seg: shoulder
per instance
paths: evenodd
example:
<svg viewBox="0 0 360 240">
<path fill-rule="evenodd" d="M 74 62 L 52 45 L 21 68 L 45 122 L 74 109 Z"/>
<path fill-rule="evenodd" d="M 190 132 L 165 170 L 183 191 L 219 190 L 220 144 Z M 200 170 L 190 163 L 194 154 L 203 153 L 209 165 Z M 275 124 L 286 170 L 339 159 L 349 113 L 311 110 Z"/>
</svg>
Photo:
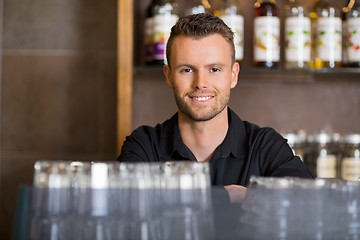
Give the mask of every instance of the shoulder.
<svg viewBox="0 0 360 240">
<path fill-rule="evenodd" d="M 128 136 L 126 138 L 122 146 L 121 152 L 118 160 L 122 162 L 124 161 L 129 162 L 141 162 L 146 161 L 150 158 L 152 154 L 149 154 L 152 148 L 152 142 L 156 140 L 155 128 L 148 126 L 142 126 L 137 128 Z"/>
<path fill-rule="evenodd" d="M 261 148 L 264 145 L 268 145 L 272 142 L 278 142 L 282 145 L 286 141 L 277 131 L 270 127 L 260 127 L 259 125 L 243 120 L 237 115 L 229 108 L 229 122 L 231 130 L 232 138 L 236 140 L 245 149 L 254 148 L 252 147 L 256 146 Z"/>
<path fill-rule="evenodd" d="M 236 130 L 237 134 L 240 134 L 245 136 L 246 141 L 248 141 L 250 145 L 260 140 L 264 141 L 265 140 L 269 140 L 286 141 L 276 130 L 270 127 L 261 127 L 256 124 L 243 120 L 234 112 L 229 108 L 229 122 L 232 129 L 232 130 Z"/>
<path fill-rule="evenodd" d="M 278 141 L 285 142 L 286 140 L 274 129 L 270 127 L 259 127 L 258 125 L 245 121 L 244 120 L 244 124 L 249 141 L 250 145 L 252 143 L 266 142 L 271 141 Z"/>
<path fill-rule="evenodd" d="M 153 127 L 153 126 L 144 125 L 136 128 L 126 139 L 124 143 L 125 144 L 129 142 L 134 142 L 142 145 L 146 145 L 155 143 L 159 143 L 161 136 L 165 134 L 167 127 L 168 129 L 169 121 L 171 120 L 168 120 L 163 123 L 157 125 Z"/>
<path fill-rule="evenodd" d="M 263 166 L 270 164 L 276 164 L 276 162 L 283 162 L 292 157 L 293 157 L 292 151 L 288 144 L 286 139 L 274 129 L 270 127 L 260 127 L 256 125 L 247 122 L 245 122 L 248 139 L 249 156 L 252 160 L 256 159 L 261 162 Z"/>
<path fill-rule="evenodd" d="M 147 138 L 152 136 L 156 136 L 157 129 L 160 127 L 158 125 L 154 127 L 146 125 L 142 125 L 144 126 L 137 127 L 127 138 L 127 140 L 130 139 L 142 139 Z"/>
<path fill-rule="evenodd" d="M 162 148 L 162 142 L 166 141 L 165 137 L 176 121 L 176 116 L 172 117 L 172 118 L 160 124 L 158 124 L 154 127 L 144 125 L 137 128 L 128 136 L 126 138 L 123 144 L 120 156 L 119 155 L 118 160 L 123 161 L 157 161 L 159 158 L 159 153 Z"/>
</svg>

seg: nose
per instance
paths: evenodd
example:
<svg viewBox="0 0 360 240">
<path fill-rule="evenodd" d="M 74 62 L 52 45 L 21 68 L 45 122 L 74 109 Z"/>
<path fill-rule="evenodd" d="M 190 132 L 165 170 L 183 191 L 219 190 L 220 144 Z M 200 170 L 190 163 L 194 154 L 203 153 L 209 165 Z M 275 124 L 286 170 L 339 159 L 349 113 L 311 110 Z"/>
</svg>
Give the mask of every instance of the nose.
<svg viewBox="0 0 360 240">
<path fill-rule="evenodd" d="M 202 71 L 198 71 L 195 75 L 194 83 L 194 87 L 197 89 L 204 89 L 208 88 L 208 80 L 206 75 L 207 74 Z"/>
</svg>

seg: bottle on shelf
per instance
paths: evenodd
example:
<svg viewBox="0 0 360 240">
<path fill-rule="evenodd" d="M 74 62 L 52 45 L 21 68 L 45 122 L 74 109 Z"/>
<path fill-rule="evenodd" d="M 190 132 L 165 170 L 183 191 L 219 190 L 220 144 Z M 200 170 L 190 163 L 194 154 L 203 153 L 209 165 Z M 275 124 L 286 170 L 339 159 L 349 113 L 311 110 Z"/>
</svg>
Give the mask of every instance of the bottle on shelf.
<svg viewBox="0 0 360 240">
<path fill-rule="evenodd" d="M 153 63 L 161 65 L 166 64 L 166 44 L 170 34 L 172 26 L 176 23 L 179 17 L 178 14 L 178 5 L 176 1 L 172 0 L 159 0 L 154 7 L 153 28 Z"/>
<path fill-rule="evenodd" d="M 244 18 L 242 13 L 242 9 L 238 0 L 224 0 L 218 10 L 214 11 L 214 15 L 218 16 L 231 28 L 234 33 L 235 58 L 235 60 L 241 64 L 243 60 L 244 54 Z"/>
<path fill-rule="evenodd" d="M 266 67 L 271 68 L 279 66 L 280 58 L 280 26 L 279 9 L 277 5 L 275 0 L 257 0 L 254 6 L 254 50 L 253 48 L 254 65 L 257 67 Z"/>
<path fill-rule="evenodd" d="M 284 31 L 285 39 L 285 68 L 304 68 L 308 67 L 309 62 L 311 58 L 311 23 L 308 11 L 306 7 L 303 3 L 303 1 L 295 0 L 289 0 L 285 6 L 285 33 Z"/>
<path fill-rule="evenodd" d="M 147 65 L 151 65 L 153 62 L 154 49 L 153 38 L 153 34 L 154 26 L 153 28 L 154 22 L 154 7 L 159 4 L 159 0 L 152 0 L 152 1 L 146 10 L 146 15 L 144 23 L 144 42 L 145 50 L 144 48 L 145 54 L 144 52 L 145 62 Z"/>
<path fill-rule="evenodd" d="M 344 30 L 343 34 L 344 38 L 343 48 L 344 52 L 343 56 L 344 56 L 343 62 L 344 66 L 349 67 L 360 67 L 360 0 L 350 0 L 348 6 L 343 9 L 344 23 L 343 22 Z"/>
<path fill-rule="evenodd" d="M 336 6 L 335 0 L 318 0 L 315 4 L 313 9 L 310 15 L 312 22 L 312 28 L 313 38 L 312 42 L 313 46 L 312 52 L 311 67 L 316 68 L 333 68 L 341 66 L 342 56 L 342 21 L 340 11 Z"/>
<path fill-rule="evenodd" d="M 192 0 L 191 4 L 185 10 L 185 15 L 197 14 L 202 13 L 211 13 L 211 5 L 208 0 Z"/>
</svg>

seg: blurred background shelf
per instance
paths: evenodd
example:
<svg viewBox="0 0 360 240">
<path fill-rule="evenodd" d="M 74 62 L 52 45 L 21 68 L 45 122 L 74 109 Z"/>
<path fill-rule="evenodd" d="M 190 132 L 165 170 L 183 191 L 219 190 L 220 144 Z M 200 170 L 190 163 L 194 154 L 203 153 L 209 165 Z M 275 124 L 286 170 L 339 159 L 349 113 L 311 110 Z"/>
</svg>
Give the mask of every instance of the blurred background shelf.
<svg viewBox="0 0 360 240">
<path fill-rule="evenodd" d="M 360 83 L 360 68 L 343 68 L 331 69 L 327 68 L 321 69 L 293 69 L 279 68 L 273 69 L 261 68 L 245 67 L 240 69 L 239 80 L 239 84 L 251 84 L 265 83 L 269 84 L 280 83 L 312 83 L 316 81 L 336 81 L 340 84 L 347 82 Z M 147 76 L 146 79 L 155 81 L 157 79 L 164 79 L 162 70 L 162 66 L 152 66 L 140 65 L 134 67 L 134 81 L 139 81 L 140 78 Z"/>
</svg>

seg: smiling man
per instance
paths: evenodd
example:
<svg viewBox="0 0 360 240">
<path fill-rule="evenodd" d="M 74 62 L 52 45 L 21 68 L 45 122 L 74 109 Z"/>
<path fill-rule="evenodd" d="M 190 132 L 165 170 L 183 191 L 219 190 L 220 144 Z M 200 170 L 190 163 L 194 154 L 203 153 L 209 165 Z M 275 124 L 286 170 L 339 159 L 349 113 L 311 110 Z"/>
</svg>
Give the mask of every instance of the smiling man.
<svg viewBox="0 0 360 240">
<path fill-rule="evenodd" d="M 231 46 L 223 36 L 218 33 L 199 38 L 180 35 L 169 42 L 169 65 L 164 66 L 164 72 L 169 86 L 173 88 L 176 102 L 179 109 L 178 114 L 178 123 L 182 139 L 185 144 L 195 156 L 196 160 L 200 162 L 210 161 L 216 149 L 224 140 L 228 129 L 228 111 L 227 107 L 230 97 L 230 89 L 236 87 L 239 70 L 239 64 L 233 61 L 231 54 Z"/>
<path fill-rule="evenodd" d="M 168 65 L 163 66 L 167 84 L 173 89 L 178 111 L 172 118 L 154 127 L 144 126 L 138 128 L 128 137 L 124 143 L 119 160 L 137 162 L 186 160 L 210 163 L 211 184 L 224 186 L 229 193 L 231 200 L 238 201 L 243 197 L 251 175 L 262 176 L 293 176 L 307 178 L 312 178 L 311 174 L 299 157 L 294 156 L 286 140 L 272 128 L 261 128 L 254 124 L 241 120 L 228 106 L 231 91 L 237 84 L 240 66 L 235 60 L 235 51 L 233 41 L 233 33 L 220 18 L 207 14 L 197 14 L 181 18 L 172 28 L 170 37 L 167 44 L 167 55 Z"/>
</svg>

